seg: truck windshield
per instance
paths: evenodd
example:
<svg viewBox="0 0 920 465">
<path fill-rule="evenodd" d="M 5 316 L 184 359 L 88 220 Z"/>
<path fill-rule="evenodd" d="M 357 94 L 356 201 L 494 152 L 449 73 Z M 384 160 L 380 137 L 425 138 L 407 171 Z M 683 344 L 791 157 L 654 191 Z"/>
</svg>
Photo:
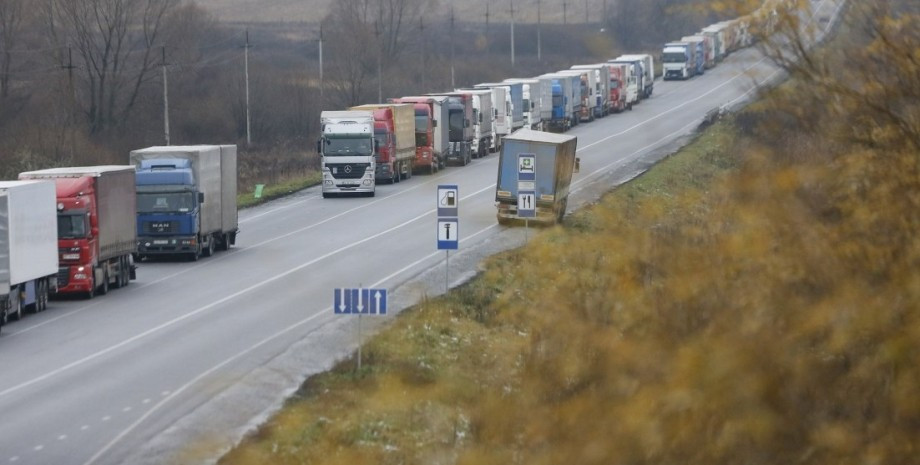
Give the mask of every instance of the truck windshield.
<svg viewBox="0 0 920 465">
<path fill-rule="evenodd" d="M 449 138 L 451 142 L 462 142 L 464 139 L 464 114 L 462 110 L 458 109 L 456 110 L 450 110 L 449 115 Z"/>
<path fill-rule="evenodd" d="M 325 146 L 323 152 L 323 156 L 368 156 L 372 154 L 372 144 L 370 138 L 366 135 L 361 135 L 350 138 L 346 137 L 328 137 L 324 138 Z"/>
<path fill-rule="evenodd" d="M 670 52 L 663 55 L 663 62 L 670 63 L 685 63 L 687 60 L 686 54 L 674 52 Z"/>
<path fill-rule="evenodd" d="M 139 193 L 137 196 L 137 213 L 185 213 L 194 210 L 196 205 L 196 195 L 192 192 L 184 192 L 174 193 Z"/>
<path fill-rule="evenodd" d="M 58 239 L 70 239 L 85 238 L 87 234 L 87 229 L 86 214 L 82 213 L 78 213 L 74 214 L 58 214 Z"/>
<path fill-rule="evenodd" d="M 620 87 L 619 80 L 617 79 L 611 79 L 610 82 L 610 87 L 613 88 L 618 88 Z"/>
</svg>

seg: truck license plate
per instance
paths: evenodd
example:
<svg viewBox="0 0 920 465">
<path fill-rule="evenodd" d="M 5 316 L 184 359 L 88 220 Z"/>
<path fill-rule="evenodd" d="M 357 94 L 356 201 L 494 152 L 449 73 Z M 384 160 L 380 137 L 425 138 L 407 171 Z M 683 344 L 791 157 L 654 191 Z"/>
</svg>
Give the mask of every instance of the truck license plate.
<svg viewBox="0 0 920 465">
<path fill-rule="evenodd" d="M 154 240 L 153 243 L 155 245 L 164 245 L 168 244 L 168 240 Z"/>
</svg>

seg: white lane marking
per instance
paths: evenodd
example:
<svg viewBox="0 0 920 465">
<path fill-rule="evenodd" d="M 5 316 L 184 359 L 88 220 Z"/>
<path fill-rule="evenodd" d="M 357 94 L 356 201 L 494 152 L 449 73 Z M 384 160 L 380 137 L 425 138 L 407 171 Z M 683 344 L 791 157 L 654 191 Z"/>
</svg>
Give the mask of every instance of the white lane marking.
<svg viewBox="0 0 920 465">
<path fill-rule="evenodd" d="M 18 461 L 20 457 L 18 456 L 13 456 L 9 458 L 9 462 L 16 462 Z"/>
<path fill-rule="evenodd" d="M 69 437 L 65 434 L 61 434 L 63 435 L 58 436 L 58 438 L 56 438 L 60 441 L 63 441 L 67 439 Z"/>
<path fill-rule="evenodd" d="M 89 425 L 82 425 L 80 429 L 81 431 L 85 431 L 89 429 Z"/>
<path fill-rule="evenodd" d="M 283 336 L 323 315 L 328 315 L 333 307 L 327 307 L 282 330 L 262 340 L 249 348 L 244 350 L 203 372 L 163 399 L 155 405 L 133 423 L 121 432 L 86 461 L 83 465 L 91 465 L 95 462 L 154 413 L 173 399 L 211 374 L 238 359 L 243 357 L 278 338 Z M 471 239 L 488 230 L 498 226 L 493 224 L 472 235 L 468 238 L 460 241 Z M 396 273 L 378 281 L 370 286 L 371 288 L 379 286 L 387 280 L 391 278 L 397 274 Z"/>
<path fill-rule="evenodd" d="M 192 317 L 205 312 L 263 286 L 281 279 L 330 257 L 341 253 L 373 240 L 421 219 L 435 213 L 437 209 L 430 209 L 424 213 L 402 223 L 356 242 L 349 244 L 269 278 L 185 314 L 172 319 L 129 338 L 51 371 L 30 380 L 0 391 L 0 398 L 72 369 L 160 331 Z M 463 200 L 479 194 L 495 186 L 493 185 L 485 188 L 461 198 Z"/>
<path fill-rule="evenodd" d="M 102 423 L 103 422 L 106 422 L 110 420 L 111 420 L 111 416 L 105 416 L 101 418 Z"/>
<path fill-rule="evenodd" d="M 278 211 L 302 204 L 310 201 L 320 199 L 322 196 L 312 196 L 307 198 L 289 203 L 252 216 L 244 218 L 239 220 L 239 223 L 242 224 Z"/>
<path fill-rule="evenodd" d="M 131 411 L 132 409 L 132 407 L 128 406 L 129 407 L 124 407 L 122 410 L 123 413 L 127 413 Z"/>
<path fill-rule="evenodd" d="M 33 449 L 35 452 L 39 452 L 43 450 L 44 449 L 44 445 L 38 445 L 33 448 Z"/>
<path fill-rule="evenodd" d="M 167 390 L 161 392 L 161 396 L 165 397 L 166 396 L 167 396 L 172 392 Z"/>
<path fill-rule="evenodd" d="M 150 403 L 151 401 L 151 399 L 149 398 L 147 398 L 143 400 L 142 403 L 143 404 L 145 405 Z"/>
</svg>

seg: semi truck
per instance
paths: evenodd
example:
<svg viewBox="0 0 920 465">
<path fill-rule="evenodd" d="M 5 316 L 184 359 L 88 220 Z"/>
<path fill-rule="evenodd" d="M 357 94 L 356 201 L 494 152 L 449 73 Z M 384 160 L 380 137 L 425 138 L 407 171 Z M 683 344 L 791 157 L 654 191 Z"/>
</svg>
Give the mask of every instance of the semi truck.
<svg viewBox="0 0 920 465">
<path fill-rule="evenodd" d="M 138 258 L 177 256 L 198 260 L 200 256 L 209 257 L 219 250 L 228 250 L 235 243 L 238 232 L 237 184 L 237 147 L 233 145 L 197 145 L 193 146 L 157 146 L 132 151 L 129 158 L 136 170 Z"/>
<path fill-rule="evenodd" d="M 592 93 L 592 97 L 595 101 L 595 118 L 599 118 L 607 116 L 611 111 L 609 67 L 602 62 L 597 64 L 571 66 L 573 70 L 585 70 L 593 72 L 593 78 L 591 79 Z"/>
<path fill-rule="evenodd" d="M 481 158 L 487 156 L 493 149 L 494 136 L 493 131 L 493 122 L 495 118 L 495 113 L 492 104 L 492 93 L 490 89 L 456 89 L 454 93 L 458 95 L 469 95 L 472 99 L 473 108 L 472 123 L 474 133 L 474 137 L 472 141 L 471 154 L 472 158 Z"/>
<path fill-rule="evenodd" d="M 700 34 L 706 36 L 710 37 L 714 45 L 714 60 L 717 62 L 721 62 L 727 55 L 726 43 L 725 41 L 726 37 L 724 31 L 724 27 L 716 25 L 712 25 L 701 30 Z"/>
<path fill-rule="evenodd" d="M 640 103 L 644 99 L 646 98 L 647 92 L 645 89 L 646 81 L 643 69 L 642 61 L 636 58 L 626 58 L 622 56 L 607 62 L 614 64 L 623 64 L 628 65 L 628 73 L 631 80 L 631 85 L 634 85 L 636 94 L 636 99 L 633 103 L 633 105 Z"/>
<path fill-rule="evenodd" d="M 482 90 L 486 89 L 492 91 L 492 104 L 495 111 L 495 117 L 493 125 L 494 138 L 493 139 L 493 151 L 499 151 L 503 139 L 513 133 L 513 104 L 511 94 L 511 87 L 507 85 L 503 86 L 493 85 L 478 85 L 473 87 Z"/>
<path fill-rule="evenodd" d="M 697 43 L 702 43 L 702 48 L 703 52 L 702 61 L 704 70 L 713 68 L 715 66 L 714 47 L 713 37 L 702 35 L 694 35 L 692 36 L 685 36 L 681 38 L 680 42 Z"/>
<path fill-rule="evenodd" d="M 592 122 L 595 118 L 595 110 L 596 102 L 593 97 L 592 88 L 592 78 L 594 74 L 591 70 L 561 70 L 557 74 L 576 76 L 578 80 L 577 82 L 578 92 L 580 96 L 580 110 L 578 114 L 578 118 L 579 122 Z"/>
<path fill-rule="evenodd" d="M 609 97 L 611 110 L 616 113 L 632 108 L 632 102 L 636 99 L 635 88 L 631 88 L 633 92 L 630 96 L 628 84 L 628 65 L 607 63 L 606 65 L 608 69 L 610 95 Z"/>
<path fill-rule="evenodd" d="M 375 175 L 378 182 L 383 181 L 391 183 L 397 183 L 411 177 L 416 154 L 415 135 L 415 117 L 413 105 L 408 104 L 368 104 L 349 108 L 350 111 L 372 111 L 374 118 L 374 136 L 378 143 L 378 156 Z"/>
<path fill-rule="evenodd" d="M 412 104 L 415 114 L 416 156 L 414 166 L 415 170 L 427 172 L 433 174 L 446 166 L 446 159 L 449 141 L 448 124 L 448 114 L 447 97 L 411 96 L 394 99 L 390 99 L 390 103 Z"/>
<path fill-rule="evenodd" d="M 481 83 L 474 86 L 476 88 L 507 87 L 508 93 L 510 97 L 511 105 L 510 111 L 511 119 L 512 132 L 524 127 L 523 84 L 514 82 L 501 82 L 499 83 Z"/>
<path fill-rule="evenodd" d="M 664 76 L 663 80 L 675 80 L 673 79 L 686 80 L 693 76 L 695 72 L 695 65 L 693 59 L 695 52 L 689 43 L 667 43 L 663 49 L 662 56 Z"/>
<path fill-rule="evenodd" d="M 654 89 L 655 74 L 654 59 L 651 54 L 632 54 L 620 56 L 620 59 L 631 60 L 637 60 L 640 62 L 639 71 L 642 73 L 641 78 L 640 94 L 641 98 L 646 99 L 650 98 L 652 96 Z"/>
<path fill-rule="evenodd" d="M 57 291 L 58 253 L 57 224 L 55 183 L 47 181 L 1 181 L 0 186 L 0 328 L 10 319 L 18 320 L 28 308 L 37 313 L 47 308 L 49 295 Z"/>
<path fill-rule="evenodd" d="M 551 118 L 552 82 L 548 79 L 532 78 L 528 79 L 514 78 L 504 80 L 507 83 L 521 83 L 523 86 L 523 107 L 525 126 L 535 130 L 542 130 L 545 122 Z"/>
<path fill-rule="evenodd" d="M 56 195 L 59 265 L 57 282 L 59 294 L 83 294 L 91 299 L 97 294 L 106 294 L 111 289 L 127 286 L 136 276 L 133 256 L 137 251 L 136 181 L 134 165 L 108 165 L 102 166 L 56 168 L 20 173 L 20 180 L 54 180 Z"/>
<path fill-rule="evenodd" d="M 536 217 L 532 219 L 538 223 L 553 224 L 561 222 L 565 214 L 571 181 L 579 163 L 576 154 L 577 137 L 525 129 L 516 133 L 505 141 L 499 160 L 496 188 L 497 221 L 501 224 L 514 224 L 518 217 L 518 189 L 519 185 L 518 158 L 519 154 L 534 154 L 536 159 L 534 189 L 536 196 L 535 203 Z"/>
<path fill-rule="evenodd" d="M 580 89 L 580 83 L 577 76 L 550 73 L 540 76 L 539 79 L 550 79 L 552 83 L 551 91 L 552 93 L 552 111 L 548 126 L 552 130 L 563 132 L 567 131 L 572 127 L 577 125 L 580 108 L 580 90 L 579 93 L 579 98 L 575 98 L 576 87 Z"/>
<path fill-rule="evenodd" d="M 320 156 L 323 180 L 322 189 L 322 197 L 327 198 L 343 194 L 358 194 L 374 197 L 376 186 L 375 174 L 379 147 L 379 143 L 374 134 L 374 116 L 372 111 L 322 111 L 321 116 L 321 138 L 317 142 L 317 152 Z"/>
<path fill-rule="evenodd" d="M 470 163 L 472 158 L 472 145 L 474 137 L 474 131 L 472 125 L 473 112 L 472 99 L 469 95 L 458 95 L 447 93 L 449 94 L 427 94 L 431 96 L 446 96 L 448 109 L 449 148 L 446 161 L 457 163 L 464 166 Z"/>
</svg>

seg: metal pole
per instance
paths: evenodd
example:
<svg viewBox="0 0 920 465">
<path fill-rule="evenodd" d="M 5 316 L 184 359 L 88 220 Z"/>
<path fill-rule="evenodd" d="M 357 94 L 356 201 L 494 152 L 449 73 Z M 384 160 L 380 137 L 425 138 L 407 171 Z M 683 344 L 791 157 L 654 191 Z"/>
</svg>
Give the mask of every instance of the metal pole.
<svg viewBox="0 0 920 465">
<path fill-rule="evenodd" d="M 511 64 L 513 68 L 515 64 L 515 47 L 514 30 L 515 22 L 514 15 L 513 0 L 510 0 L 510 5 L 511 21 L 510 28 L 511 48 L 510 46 L 511 52 Z"/>
<path fill-rule="evenodd" d="M 449 292 L 449 250 L 445 250 L 446 254 L 445 280 L 445 294 Z"/>
<path fill-rule="evenodd" d="M 362 364 L 362 347 L 363 343 L 362 338 L 362 327 L 361 322 L 363 309 L 358 309 L 358 339 L 357 362 L 357 371 L 360 375 Z M 359 284 L 358 291 L 358 297 L 360 302 L 362 292 L 362 288 L 363 284 Z"/>
<path fill-rule="evenodd" d="M 246 31 L 246 42 L 244 48 L 245 87 L 246 120 L 246 135 L 247 147 L 251 146 L 251 130 L 250 107 L 249 69 L 248 62 L 248 51 L 250 47 L 248 28 Z"/>
<path fill-rule="evenodd" d="M 421 58 L 422 56 L 421 65 L 421 86 L 423 93 L 426 89 L 426 43 L 424 33 L 424 24 L 423 19 L 421 16 L 419 19 L 419 24 L 421 48 Z"/>
<path fill-rule="evenodd" d="M 70 126 L 70 137 L 71 141 L 70 146 L 70 161 L 74 161 L 75 151 L 75 137 L 76 129 L 75 127 L 77 119 L 76 112 L 76 102 L 75 87 L 73 79 L 73 71 L 74 67 L 72 61 L 72 48 L 68 46 L 68 65 L 65 67 L 68 71 L 68 78 L 70 94 L 70 110 L 69 114 Z"/>
<path fill-rule="evenodd" d="M 589 22 L 589 11 L 588 0 L 585 0 L 585 24 L 588 24 Z"/>
<path fill-rule="evenodd" d="M 564 0 L 562 4 L 563 8 L 563 24 L 566 25 L 567 23 L 567 2 L 565 1 Z"/>
<path fill-rule="evenodd" d="M 489 3 L 486 3 L 485 22 L 485 30 L 486 52 L 487 57 L 490 53 L 491 44 L 490 41 L 489 30 L 490 8 Z"/>
<path fill-rule="evenodd" d="M 163 92 L 164 112 L 164 122 L 165 144 L 170 146 L 169 116 L 168 103 L 168 82 L 166 65 L 166 57 L 165 46 L 161 47 L 162 55 Z"/>
<path fill-rule="evenodd" d="M 320 98 L 320 108 L 323 109 L 324 103 L 324 81 L 323 58 L 323 28 L 321 23 L 320 26 L 318 47 L 319 69 L 319 76 Z"/>
</svg>

